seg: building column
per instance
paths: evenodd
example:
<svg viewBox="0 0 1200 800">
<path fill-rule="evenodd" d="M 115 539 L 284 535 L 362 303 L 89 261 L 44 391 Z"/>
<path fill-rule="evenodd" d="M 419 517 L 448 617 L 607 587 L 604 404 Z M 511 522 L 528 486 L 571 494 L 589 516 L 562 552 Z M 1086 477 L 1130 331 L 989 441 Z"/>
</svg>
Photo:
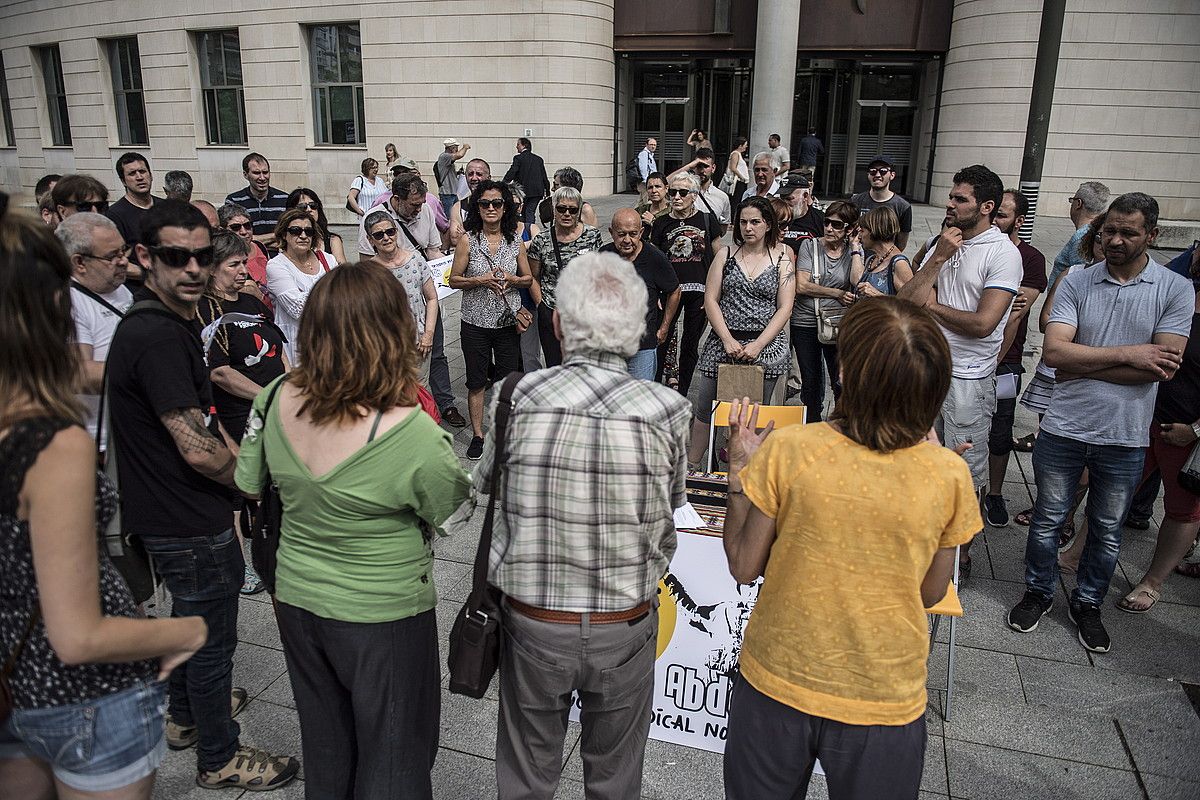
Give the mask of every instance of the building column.
<svg viewBox="0 0 1200 800">
<path fill-rule="evenodd" d="M 752 149 L 749 156 L 766 149 L 768 136 L 772 133 L 779 133 L 785 146 L 792 150 L 795 143 L 790 142 L 797 58 L 800 8 L 801 0 L 760 0 L 758 4 L 750 135 Z"/>
</svg>

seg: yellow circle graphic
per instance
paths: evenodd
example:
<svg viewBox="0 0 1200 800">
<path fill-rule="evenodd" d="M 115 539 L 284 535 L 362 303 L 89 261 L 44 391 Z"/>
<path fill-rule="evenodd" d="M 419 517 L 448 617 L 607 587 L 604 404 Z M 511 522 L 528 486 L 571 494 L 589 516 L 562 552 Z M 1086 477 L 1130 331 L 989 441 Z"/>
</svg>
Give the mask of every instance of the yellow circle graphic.
<svg viewBox="0 0 1200 800">
<path fill-rule="evenodd" d="M 675 601 L 664 582 L 660 579 L 657 590 L 659 600 L 658 617 L 658 625 L 656 649 L 656 658 L 661 657 L 672 639 L 676 624 L 677 616 L 677 610 Z"/>
</svg>

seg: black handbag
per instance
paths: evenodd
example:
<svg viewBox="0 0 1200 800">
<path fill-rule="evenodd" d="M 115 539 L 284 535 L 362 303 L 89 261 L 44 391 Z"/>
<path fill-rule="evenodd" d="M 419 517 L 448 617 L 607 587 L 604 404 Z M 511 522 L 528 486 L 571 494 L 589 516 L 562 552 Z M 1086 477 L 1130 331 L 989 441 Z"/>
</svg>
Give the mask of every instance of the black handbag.
<svg viewBox="0 0 1200 800">
<path fill-rule="evenodd" d="M 39 605 L 31 613 L 29 620 L 21 637 L 0 671 L 0 725 L 6 722 L 13 709 L 13 700 L 10 685 L 10 678 L 15 669 L 16 664 L 33 629 L 41 617 L 41 610 Z"/>
<path fill-rule="evenodd" d="M 266 478 L 250 528 L 251 537 L 250 548 L 252 565 L 269 593 L 274 596 L 277 559 L 277 552 L 280 540 L 283 511 L 282 502 L 278 486 L 272 478 L 268 467 Z M 270 391 L 263 412 L 263 430 L 265 435 L 267 417 L 279 388 L 288 380 L 286 374 Z"/>
<path fill-rule="evenodd" d="M 1192 450 L 1182 466 L 1178 472 L 1177 481 L 1180 487 L 1193 494 L 1200 495 L 1200 443 L 1193 446 Z"/>
<path fill-rule="evenodd" d="M 491 547 L 500 471 L 506 458 L 506 431 L 512 408 L 512 394 L 523 373 L 512 373 L 504 380 L 497 407 L 495 426 L 495 448 L 491 473 L 488 504 L 473 567 L 473 580 L 471 593 L 456 617 L 450 633 L 448 662 L 450 691 L 477 699 L 483 698 L 499 666 L 502 644 L 501 608 L 502 594 L 497 588 L 487 583 L 488 559 Z"/>
</svg>

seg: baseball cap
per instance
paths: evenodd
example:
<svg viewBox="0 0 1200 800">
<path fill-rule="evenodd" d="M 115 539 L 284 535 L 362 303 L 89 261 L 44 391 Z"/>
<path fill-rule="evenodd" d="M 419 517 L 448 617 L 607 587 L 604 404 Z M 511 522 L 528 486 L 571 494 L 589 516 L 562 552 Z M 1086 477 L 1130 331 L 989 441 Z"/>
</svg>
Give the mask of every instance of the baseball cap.
<svg viewBox="0 0 1200 800">
<path fill-rule="evenodd" d="M 883 155 L 878 155 L 868 163 L 868 167 L 873 166 L 877 164 L 881 164 L 891 169 L 894 169 L 895 165 L 891 159 Z"/>
<path fill-rule="evenodd" d="M 446 147 L 453 146 L 458 147 L 459 143 L 456 139 L 452 138 L 447 138 L 443 140 L 443 145 Z"/>
<path fill-rule="evenodd" d="M 400 158 L 392 165 L 391 169 L 394 175 L 400 170 L 419 171 L 417 163 L 412 158 Z"/>
<path fill-rule="evenodd" d="M 779 190 L 779 197 L 785 197 L 790 196 L 793 192 L 799 189 L 806 189 L 810 188 L 810 183 L 805 176 L 798 174 L 790 174 L 787 180 Z"/>
</svg>

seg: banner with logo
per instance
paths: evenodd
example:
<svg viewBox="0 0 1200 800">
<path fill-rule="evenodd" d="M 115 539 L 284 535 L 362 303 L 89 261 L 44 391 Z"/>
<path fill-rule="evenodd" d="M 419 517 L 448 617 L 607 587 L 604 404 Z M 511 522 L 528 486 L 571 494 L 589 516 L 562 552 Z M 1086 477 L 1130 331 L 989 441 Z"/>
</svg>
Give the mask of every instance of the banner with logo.
<svg viewBox="0 0 1200 800">
<path fill-rule="evenodd" d="M 743 632 L 758 595 L 761 579 L 753 584 L 738 585 L 729 573 L 721 536 L 679 531 L 677 551 L 659 587 L 659 628 L 650 738 L 714 752 L 723 752 L 726 737 L 731 678 L 736 674 Z M 579 720 L 578 699 L 572 709 L 571 719 Z"/>
</svg>

